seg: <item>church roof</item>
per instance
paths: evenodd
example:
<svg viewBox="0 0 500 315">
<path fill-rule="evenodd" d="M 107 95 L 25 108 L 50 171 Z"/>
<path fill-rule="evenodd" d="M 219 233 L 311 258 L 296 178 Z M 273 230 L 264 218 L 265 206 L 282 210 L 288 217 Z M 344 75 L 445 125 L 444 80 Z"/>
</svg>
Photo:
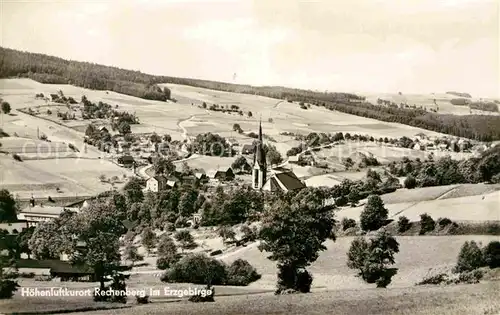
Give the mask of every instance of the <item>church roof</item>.
<svg viewBox="0 0 500 315">
<path fill-rule="evenodd" d="M 258 142 L 256 146 L 255 151 L 253 163 L 254 165 L 257 164 L 262 168 L 266 168 L 266 158 L 265 153 L 263 147 L 262 126 L 260 122 L 259 127 Z"/>
</svg>

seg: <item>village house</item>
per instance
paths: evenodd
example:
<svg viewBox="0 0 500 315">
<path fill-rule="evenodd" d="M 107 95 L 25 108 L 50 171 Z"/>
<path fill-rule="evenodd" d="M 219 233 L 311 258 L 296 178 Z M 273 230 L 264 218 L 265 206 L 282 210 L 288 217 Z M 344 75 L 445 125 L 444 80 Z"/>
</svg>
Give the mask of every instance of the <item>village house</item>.
<svg viewBox="0 0 500 315">
<path fill-rule="evenodd" d="M 123 166 L 128 167 L 134 166 L 136 162 L 135 162 L 134 158 L 130 155 L 124 155 L 120 157 L 119 157 L 117 161 L 118 163 L 119 164 Z"/>
<path fill-rule="evenodd" d="M 143 190 L 146 192 L 158 192 L 175 187 L 177 185 L 177 181 L 173 180 L 168 180 L 170 179 L 165 176 L 161 175 L 157 175 L 148 179 L 146 182 L 146 188 Z"/>
<path fill-rule="evenodd" d="M 76 212 L 80 210 L 77 208 L 70 208 L 58 206 L 43 206 L 42 204 L 37 206 L 29 206 L 25 208 L 20 212 L 18 213 L 17 218 L 20 221 L 26 221 L 28 227 L 37 226 L 41 222 L 45 222 L 57 218 L 66 210 Z"/>
<path fill-rule="evenodd" d="M 219 168 L 215 170 L 211 170 L 207 172 L 207 176 L 210 180 L 219 181 L 229 181 L 234 180 L 235 176 L 235 175 L 233 171 L 230 167 L 228 168 Z"/>
<path fill-rule="evenodd" d="M 244 155 L 249 154 L 253 154 L 255 150 L 255 146 L 252 144 L 246 144 L 242 146 L 241 150 L 241 154 Z"/>
<path fill-rule="evenodd" d="M 16 222 L 6 223 L 0 223 L 0 230 L 5 230 L 9 234 L 18 234 L 22 232 L 25 229 L 29 228 L 28 221 L 26 220 L 20 220 Z"/>
</svg>

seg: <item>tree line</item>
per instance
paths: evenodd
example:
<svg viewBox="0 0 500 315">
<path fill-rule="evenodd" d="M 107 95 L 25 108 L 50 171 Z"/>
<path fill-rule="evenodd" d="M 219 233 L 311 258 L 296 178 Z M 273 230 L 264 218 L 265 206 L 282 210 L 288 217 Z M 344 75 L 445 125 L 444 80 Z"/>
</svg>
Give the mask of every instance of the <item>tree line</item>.
<svg viewBox="0 0 500 315">
<path fill-rule="evenodd" d="M 259 95 L 274 98 L 307 103 L 322 106 L 328 109 L 387 122 L 395 122 L 439 132 L 482 141 L 500 140 L 500 116 L 493 116 L 475 115 L 461 116 L 446 114 L 430 113 L 422 109 L 384 107 L 365 102 L 365 97 L 349 93 L 342 93 L 320 92 L 274 86 L 254 87 L 249 85 L 233 84 L 213 81 L 148 75 L 138 71 L 134 71 L 84 62 L 70 61 L 61 58 L 40 54 L 23 52 L 5 48 L 0 48 L 1 57 L 0 78 L 15 77 L 27 77 L 43 83 L 71 84 L 87 88 L 101 90 L 110 90 L 120 93 L 148 99 L 165 100 L 170 98 L 170 90 L 161 88 L 156 84 L 163 83 L 170 83 L 230 92 Z"/>
</svg>

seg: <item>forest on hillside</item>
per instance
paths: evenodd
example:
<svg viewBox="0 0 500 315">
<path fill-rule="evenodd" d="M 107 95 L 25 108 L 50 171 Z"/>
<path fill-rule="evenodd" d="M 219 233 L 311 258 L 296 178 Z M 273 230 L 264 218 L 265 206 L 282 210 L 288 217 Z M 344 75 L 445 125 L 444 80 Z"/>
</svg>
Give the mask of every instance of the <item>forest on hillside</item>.
<svg viewBox="0 0 500 315">
<path fill-rule="evenodd" d="M 251 94 L 292 101 L 309 103 L 329 109 L 388 122 L 395 122 L 461 137 L 483 141 L 500 140 L 500 116 L 490 115 L 472 115 L 462 116 L 429 112 L 422 109 L 385 107 L 365 102 L 364 97 L 348 93 L 330 93 L 273 86 L 255 87 L 248 85 L 235 84 L 203 80 L 162 76 L 155 76 L 136 71 L 128 70 L 85 62 L 72 61 L 46 55 L 19 51 L 0 47 L 0 78 L 21 77 L 30 78 L 42 83 L 63 84 L 71 84 L 86 88 L 100 90 L 109 90 L 146 99 L 159 100 L 165 101 L 170 98 L 170 90 L 166 88 L 161 88 L 156 84 L 163 83 L 179 84 L 222 91 Z"/>
</svg>

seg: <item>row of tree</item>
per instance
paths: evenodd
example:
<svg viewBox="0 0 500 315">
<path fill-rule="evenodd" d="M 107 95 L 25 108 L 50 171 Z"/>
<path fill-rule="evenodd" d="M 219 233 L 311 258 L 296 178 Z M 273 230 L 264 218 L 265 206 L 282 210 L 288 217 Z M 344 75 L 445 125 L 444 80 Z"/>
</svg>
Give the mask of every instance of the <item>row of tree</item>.
<svg viewBox="0 0 500 315">
<path fill-rule="evenodd" d="M 170 92 L 167 88 L 162 90 L 155 84 L 162 83 L 172 83 L 232 92 L 254 94 L 270 97 L 314 104 L 325 107 L 329 109 L 388 122 L 395 122 L 462 137 L 485 141 L 500 140 L 500 131 L 497 127 L 500 123 L 500 116 L 493 116 L 475 115 L 463 116 L 429 113 L 422 109 L 384 107 L 364 102 L 364 98 L 353 94 L 320 92 L 280 87 L 258 87 L 201 80 L 148 75 L 137 71 L 133 71 L 82 62 L 70 61 L 55 57 L 18 51 L 4 48 L 0 48 L 0 52 L 3 56 L 0 77 L 28 77 L 44 83 L 68 83 L 93 89 L 112 90 L 121 93 L 145 98 L 166 100 L 170 97 Z"/>
</svg>

